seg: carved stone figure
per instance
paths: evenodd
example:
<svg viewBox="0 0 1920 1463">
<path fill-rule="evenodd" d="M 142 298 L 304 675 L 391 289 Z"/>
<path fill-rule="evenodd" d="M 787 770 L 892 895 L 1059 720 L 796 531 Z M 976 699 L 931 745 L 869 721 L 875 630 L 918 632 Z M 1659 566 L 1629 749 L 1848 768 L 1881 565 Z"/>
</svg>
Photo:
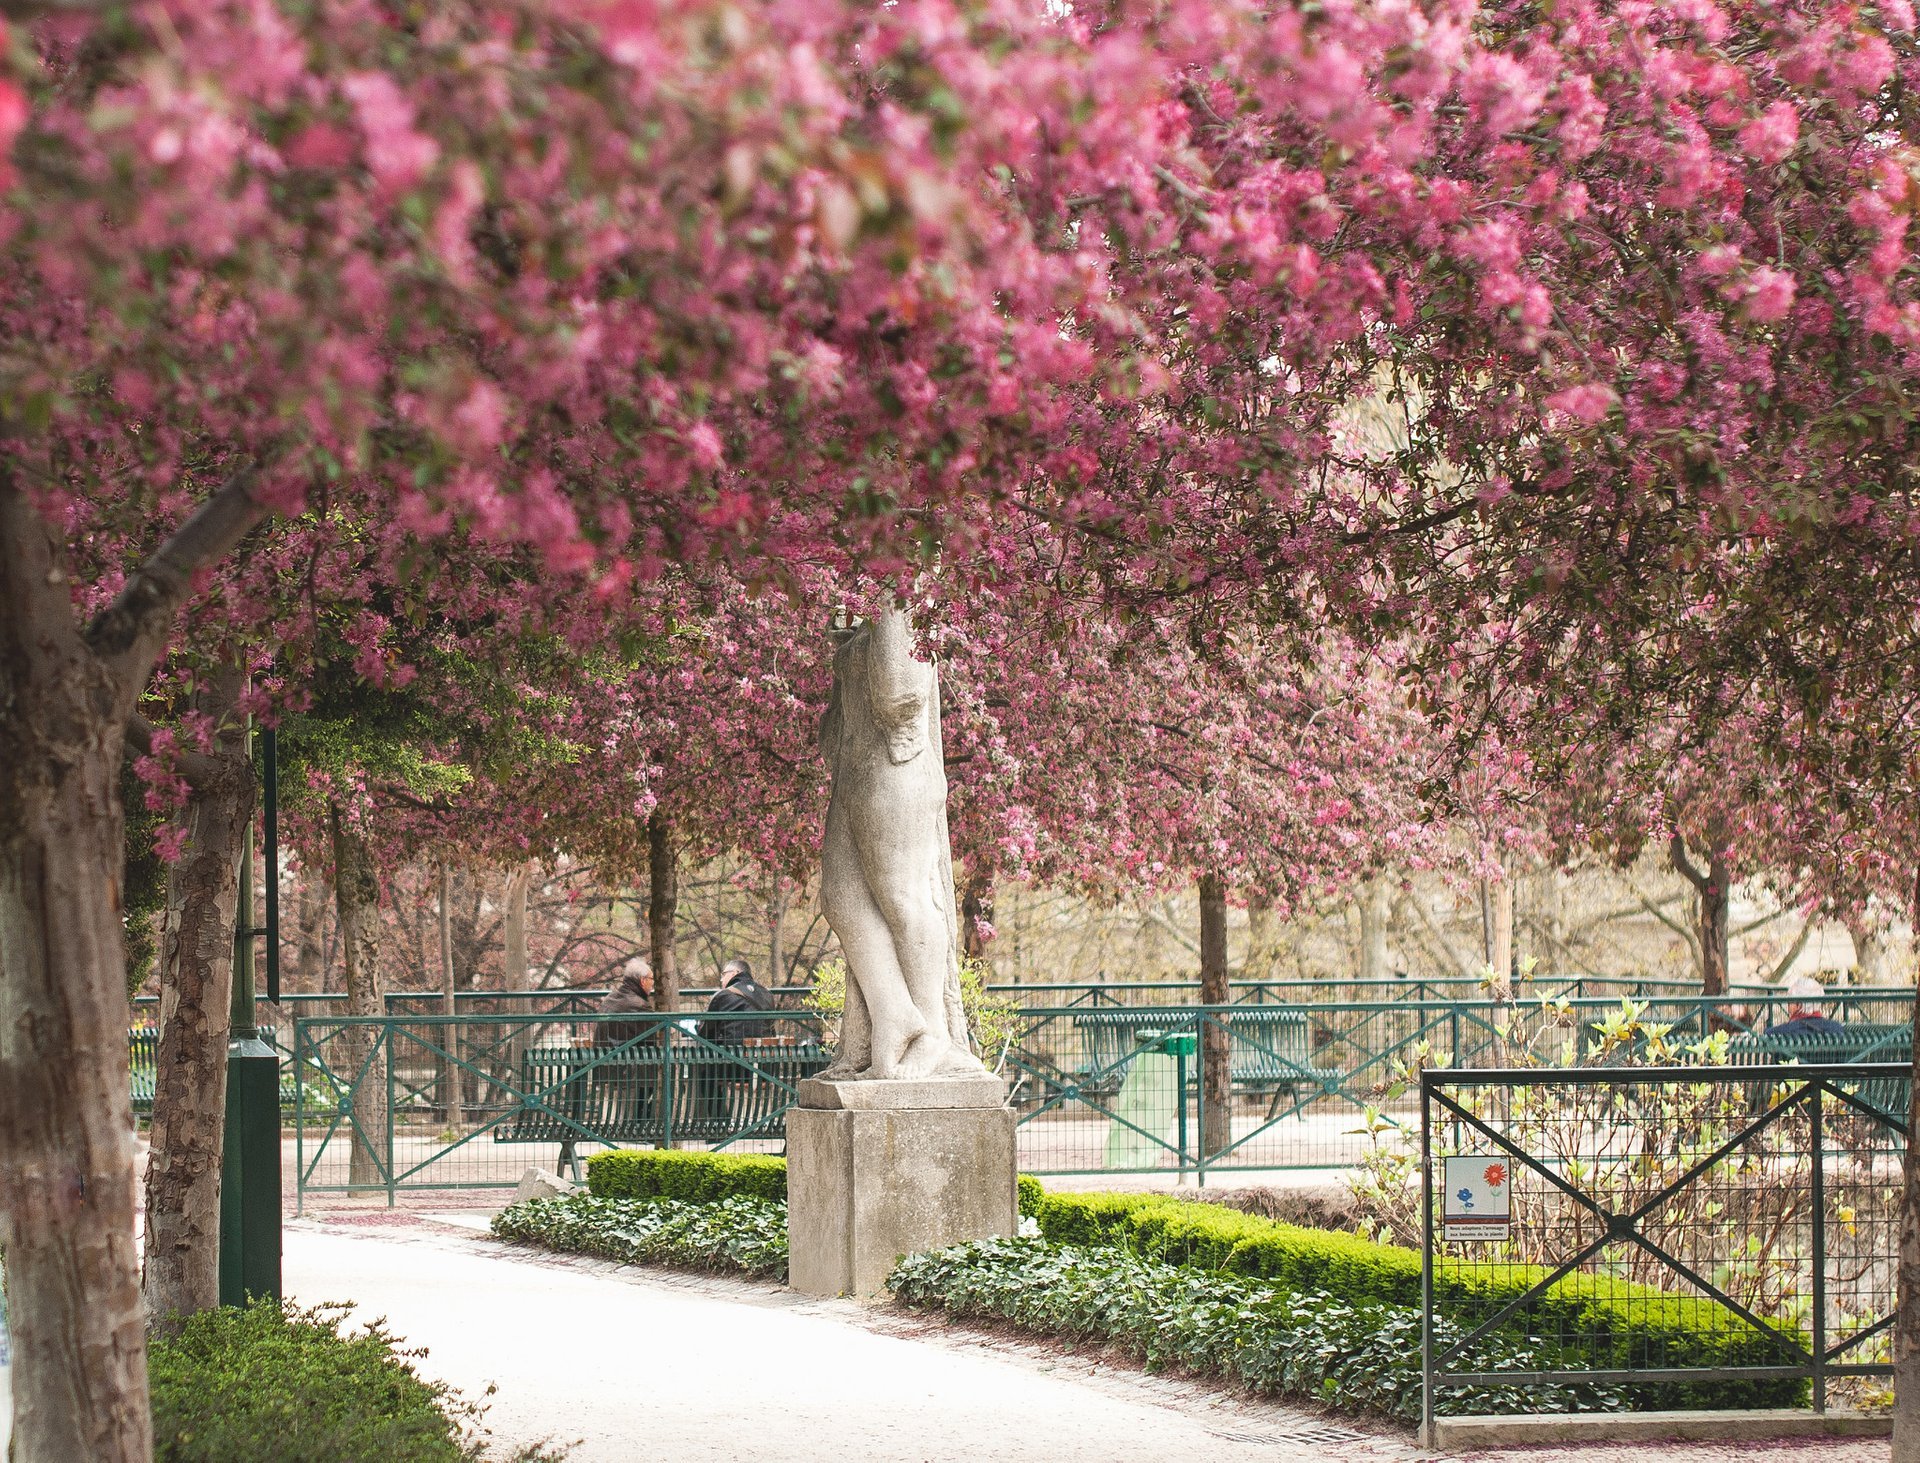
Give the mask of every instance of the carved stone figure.
<svg viewBox="0 0 1920 1463">
<path fill-rule="evenodd" d="M 904 1080 L 985 1075 L 970 1048 L 958 984 L 955 905 L 950 853 L 937 675 L 934 666 L 914 658 L 908 615 L 895 606 L 853 632 L 836 651 L 832 698 L 821 728 L 821 748 L 833 775 L 822 857 L 822 908 L 847 958 L 848 978 L 839 1059 L 824 1077 Z"/>
</svg>

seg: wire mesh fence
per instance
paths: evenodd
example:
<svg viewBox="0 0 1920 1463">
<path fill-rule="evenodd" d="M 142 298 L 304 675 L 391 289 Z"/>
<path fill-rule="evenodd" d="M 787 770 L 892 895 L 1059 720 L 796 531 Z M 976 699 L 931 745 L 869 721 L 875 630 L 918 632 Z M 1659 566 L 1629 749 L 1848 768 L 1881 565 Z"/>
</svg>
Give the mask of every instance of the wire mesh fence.
<svg viewBox="0 0 1920 1463">
<path fill-rule="evenodd" d="M 1681 1047 L 1724 1065 L 1912 1060 L 1911 992 L 1869 989 L 1831 993 L 1822 1006 L 1830 1019 L 1809 1025 L 1786 1000 L 1707 1000 L 1694 993 L 1612 1001 L 1596 997 L 1320 1002 L 1240 1002 L 1230 1006 L 1077 1004 L 1015 1011 L 1004 1049 L 988 1055 L 1008 1081 L 1023 1170 L 1041 1175 L 1246 1173 L 1270 1170 L 1351 1170 L 1409 1158 L 1419 1126 L 1418 1070 L 1428 1067 L 1565 1067 L 1649 1060 Z M 575 991 L 539 1007 L 520 992 L 446 1016 L 429 1005 L 380 1018 L 296 1014 L 278 1026 L 283 1103 L 301 1149 L 301 1190 L 511 1185 L 529 1164 L 569 1163 L 593 1144 L 667 1143 L 779 1150 L 784 1109 L 798 1080 L 830 1061 L 831 1022 L 804 1008 L 749 1015 L 769 1034 L 749 1041 L 712 1040 L 729 1018 L 651 1013 L 603 1016 Z M 154 1033 L 140 1028 L 131 1035 L 137 1105 L 151 1104 Z M 758 1094 L 736 1123 L 713 1122 L 715 1087 Z M 641 1123 L 642 1093 L 659 1116 Z"/>
<path fill-rule="evenodd" d="M 529 1166 L 577 1169 L 582 1150 L 631 1144 L 767 1151 L 784 1147 L 784 1112 L 796 1101 L 798 1082 L 824 1069 L 832 1058 L 812 1017 L 749 1012 L 675 1018 L 648 1013 L 611 1015 L 563 1013 L 521 1017 L 323 1018 L 297 1021 L 292 1064 L 300 1079 L 294 1119 L 297 1193 L 360 1192 L 511 1186 Z"/>
<path fill-rule="evenodd" d="M 1425 1418 L 1474 1409 L 1491 1388 L 1553 1388 L 1561 1404 L 1576 1409 L 1787 1406 L 1869 1401 L 1889 1374 L 1898 1209 L 1910 1087 L 1910 1065 L 1763 1065 L 1422 1072 L 1418 1217 L 1423 1255 Z"/>
</svg>

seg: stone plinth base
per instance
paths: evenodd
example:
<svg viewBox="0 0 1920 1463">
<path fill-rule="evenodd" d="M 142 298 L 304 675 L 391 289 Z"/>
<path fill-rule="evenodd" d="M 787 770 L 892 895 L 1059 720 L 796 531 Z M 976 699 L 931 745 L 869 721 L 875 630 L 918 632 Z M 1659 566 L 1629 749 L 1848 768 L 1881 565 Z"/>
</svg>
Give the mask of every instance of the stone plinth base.
<svg viewBox="0 0 1920 1463">
<path fill-rule="evenodd" d="M 945 1105 L 887 1106 L 876 1089 L 920 1084 L 804 1082 L 802 1104 L 787 1113 L 789 1241 L 789 1285 L 799 1292 L 822 1295 L 876 1295 L 899 1256 L 917 1251 L 1017 1232 L 1015 1117 L 1001 1104 L 1004 1086 L 995 1079 L 993 1106 L 979 1105 L 988 1082 L 926 1084 L 973 1090 L 948 1093 Z"/>
</svg>

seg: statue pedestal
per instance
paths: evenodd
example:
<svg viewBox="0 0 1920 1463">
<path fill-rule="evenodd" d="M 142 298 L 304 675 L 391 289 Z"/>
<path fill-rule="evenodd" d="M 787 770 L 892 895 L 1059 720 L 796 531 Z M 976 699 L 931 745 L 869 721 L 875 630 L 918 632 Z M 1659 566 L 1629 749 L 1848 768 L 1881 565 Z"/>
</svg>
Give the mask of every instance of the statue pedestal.
<svg viewBox="0 0 1920 1463">
<path fill-rule="evenodd" d="M 1005 1084 L 996 1077 L 918 1082 L 836 1082 L 810 1079 L 799 1084 L 800 1104 L 787 1113 L 789 1237 L 789 1286 L 816 1295 L 874 1295 L 901 1255 L 968 1241 L 1016 1233 L 1015 1115 L 1004 1107 Z"/>
</svg>

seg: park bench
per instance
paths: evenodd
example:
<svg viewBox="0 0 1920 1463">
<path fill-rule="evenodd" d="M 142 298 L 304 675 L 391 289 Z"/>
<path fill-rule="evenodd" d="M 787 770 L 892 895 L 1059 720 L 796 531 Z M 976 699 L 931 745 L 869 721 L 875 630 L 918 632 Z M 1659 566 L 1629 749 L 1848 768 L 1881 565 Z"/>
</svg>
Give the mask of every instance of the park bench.
<svg viewBox="0 0 1920 1463">
<path fill-rule="evenodd" d="M 1220 1019 L 1231 1034 L 1232 1083 L 1235 1091 L 1272 1096 L 1271 1114 L 1283 1097 L 1295 1095 L 1302 1089 L 1321 1089 L 1339 1074 L 1313 1065 L 1308 1018 L 1298 1010 L 1276 1006 L 1247 1006 L 1224 1014 Z M 1126 1068 L 1147 1032 L 1166 1034 L 1193 1028 L 1193 1020 L 1170 1011 L 1137 1008 L 1079 1012 L 1072 1018 L 1080 1039 L 1081 1060 L 1073 1074 L 1083 1095 L 1104 1096 L 1117 1092 Z M 1197 1062 L 1188 1083 L 1198 1083 Z"/>
<path fill-rule="evenodd" d="M 159 1034 L 157 1028 L 130 1028 L 128 1035 L 132 1108 L 136 1115 L 151 1116 L 155 1096 Z"/>
<path fill-rule="evenodd" d="M 1790 1063 L 1802 1065 L 1848 1065 L 1858 1063 L 1894 1063 L 1909 1067 L 1912 1061 L 1912 1027 L 1906 1023 L 1860 1023 L 1847 1024 L 1837 1033 L 1753 1030 L 1734 1035 L 1729 1046 L 1729 1062 L 1734 1065 Z M 1850 1090 L 1862 1102 L 1904 1123 L 1907 1116 L 1911 1083 L 1909 1076 L 1873 1076 Z"/>
<path fill-rule="evenodd" d="M 559 1164 L 580 1175 L 576 1146 L 583 1142 L 669 1144 L 677 1142 L 726 1143 L 745 1139 L 783 1136 L 783 1118 L 799 1081 L 827 1068 L 833 1053 L 821 1044 L 772 1038 L 725 1046 L 644 1043 L 614 1050 L 566 1047 L 533 1048 L 521 1055 L 517 1098 L 512 1113 L 493 1130 L 497 1142 L 559 1142 Z"/>
<path fill-rule="evenodd" d="M 132 1111 L 138 1116 L 151 1117 L 156 1091 L 159 1031 L 152 1027 L 132 1027 L 128 1033 L 131 1100 Z M 298 1085 L 292 1064 L 283 1058 L 280 1067 L 280 1098 L 283 1111 L 292 1111 L 297 1101 Z M 260 1040 L 274 1046 L 275 1029 L 263 1026 L 259 1031 Z"/>
</svg>

